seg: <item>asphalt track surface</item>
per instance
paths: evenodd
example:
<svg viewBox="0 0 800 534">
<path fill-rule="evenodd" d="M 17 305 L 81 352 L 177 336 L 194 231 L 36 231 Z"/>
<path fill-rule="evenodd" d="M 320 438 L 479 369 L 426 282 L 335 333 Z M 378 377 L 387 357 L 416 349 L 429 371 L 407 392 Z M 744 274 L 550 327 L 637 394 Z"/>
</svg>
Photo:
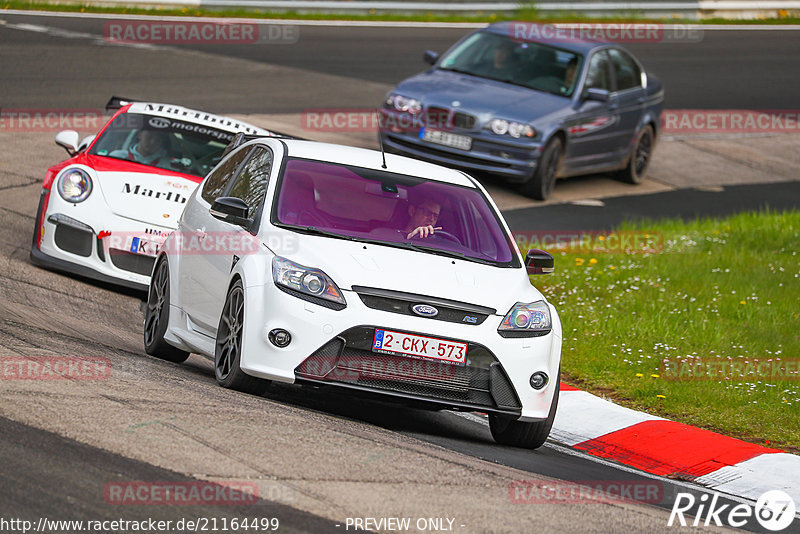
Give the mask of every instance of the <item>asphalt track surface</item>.
<svg viewBox="0 0 800 534">
<path fill-rule="evenodd" d="M 99 21 L 1 15 L 10 24 L 35 24 L 69 31 L 60 37 L 51 30 L 23 30 L 0 27 L 0 79 L 3 108 L 95 108 L 112 93 L 177 102 L 228 113 L 296 112 L 313 105 L 365 107 L 391 83 L 420 69 L 421 50 L 442 49 L 465 31 L 447 30 L 303 27 L 299 43 L 291 46 L 208 47 L 192 51 L 155 50 L 103 45 L 79 33 L 102 36 L 102 25 Z M 140 319 L 135 311 L 138 295 L 97 284 L 81 282 L 66 284 L 63 276 L 27 266 L 27 238 L 32 228 L 38 179 L 22 176 L 12 178 L 3 195 L 18 195 L 20 201 L 2 208 L 3 299 L 9 315 L 1 319 L 3 347 L 14 352 L 65 344 L 75 353 L 111 353 L 123 372 L 141 367 L 144 380 L 156 381 L 174 373 L 183 387 L 208 391 L 214 380 L 207 367 L 195 364 L 178 368 L 143 356 L 136 337 Z M 800 32 L 741 32 L 710 33 L 701 45 L 653 45 L 634 50 L 670 87 L 670 107 L 791 109 L 800 72 L 796 52 Z M 104 508 L 95 495 L 113 475 L 129 480 L 185 480 L 185 476 L 106 452 L 8 419 L 0 419 L 0 456 L 3 460 L 1 516 L 62 516 L 95 519 L 122 512 Z M 356 403 L 340 393 L 279 386 L 268 392 L 263 402 L 316 416 L 362 423 L 421 440 L 467 456 L 566 481 L 642 481 L 651 479 L 641 474 L 570 454 L 552 445 L 533 452 L 494 445 L 484 424 L 452 414 L 391 406 L 371 399 Z M 593 229 L 615 226 L 622 217 L 722 214 L 769 205 L 777 208 L 796 206 L 797 184 L 727 188 L 721 208 L 719 192 L 681 191 L 642 200 L 606 199 L 619 209 L 605 211 L 583 206 L 558 206 L 539 208 L 537 220 L 549 219 L 555 228 Z M 329 521 L 266 500 L 262 505 L 299 532 L 332 532 Z M 665 498 L 658 506 L 669 510 L 676 491 L 693 491 L 676 482 L 664 480 Z M 533 212 L 509 212 L 511 226 L 527 225 Z M 83 314 L 91 328 L 60 317 L 62 313 Z M 331 84 L 323 87 L 312 85 L 322 73 Z M 591 522 L 582 519 L 576 530 L 589 529 Z M 44 396 L 31 400 L 40 403 L 58 400 Z M 294 92 L 277 91 L 284 86 L 296 86 Z M 260 400 L 248 397 L 243 402 L 251 404 Z M 87 490 L 96 497 L 87 501 Z M 29 312 L 31 302 L 39 311 Z"/>
</svg>

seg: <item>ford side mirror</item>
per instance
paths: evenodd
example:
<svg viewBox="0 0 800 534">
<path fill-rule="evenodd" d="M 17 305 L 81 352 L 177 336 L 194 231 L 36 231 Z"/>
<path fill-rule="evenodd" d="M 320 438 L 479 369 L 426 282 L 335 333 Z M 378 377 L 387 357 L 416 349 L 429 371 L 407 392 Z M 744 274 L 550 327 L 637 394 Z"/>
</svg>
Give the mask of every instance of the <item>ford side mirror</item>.
<svg viewBox="0 0 800 534">
<path fill-rule="evenodd" d="M 429 50 L 424 53 L 423 58 L 425 62 L 431 65 L 434 65 L 438 59 L 439 55 L 436 52 Z"/>
<path fill-rule="evenodd" d="M 525 263 L 528 274 L 532 275 L 545 274 L 551 274 L 554 270 L 554 257 L 548 252 L 538 249 L 531 249 L 526 253 Z"/>
<path fill-rule="evenodd" d="M 607 102 L 609 99 L 609 91 L 604 89 L 596 88 L 588 88 L 585 94 L 585 99 L 590 100 L 602 102 Z"/>
<path fill-rule="evenodd" d="M 56 144 L 64 148 L 70 156 L 74 156 L 78 152 L 79 136 L 78 132 L 71 130 L 64 130 L 55 135 L 55 140 Z"/>
<path fill-rule="evenodd" d="M 232 224 L 247 227 L 251 222 L 248 217 L 249 212 L 249 208 L 245 202 L 241 199 L 233 197 L 219 197 L 214 201 L 210 210 L 210 214 L 216 218 Z"/>
</svg>

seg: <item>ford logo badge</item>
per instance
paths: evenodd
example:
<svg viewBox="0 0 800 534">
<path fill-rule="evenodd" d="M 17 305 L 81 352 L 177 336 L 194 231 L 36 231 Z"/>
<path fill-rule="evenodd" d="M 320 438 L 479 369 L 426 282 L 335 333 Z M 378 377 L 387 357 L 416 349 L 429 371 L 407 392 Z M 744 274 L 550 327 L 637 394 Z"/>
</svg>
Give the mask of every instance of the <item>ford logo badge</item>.
<svg viewBox="0 0 800 534">
<path fill-rule="evenodd" d="M 432 306 L 425 304 L 419 304 L 412 306 L 412 311 L 416 314 L 420 316 L 427 317 L 434 317 L 438 315 L 439 311 L 438 309 Z"/>
</svg>

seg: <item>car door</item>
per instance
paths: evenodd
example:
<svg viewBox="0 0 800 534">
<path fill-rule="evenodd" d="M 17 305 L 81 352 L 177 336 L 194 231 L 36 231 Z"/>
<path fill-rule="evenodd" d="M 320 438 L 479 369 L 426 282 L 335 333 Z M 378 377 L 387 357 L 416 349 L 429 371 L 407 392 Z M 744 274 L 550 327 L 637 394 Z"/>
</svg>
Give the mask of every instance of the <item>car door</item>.
<svg viewBox="0 0 800 534">
<path fill-rule="evenodd" d="M 198 282 L 200 293 L 207 296 L 198 312 L 205 326 L 213 329 L 215 335 L 221 313 L 227 293 L 230 274 L 235 264 L 245 254 L 257 252 L 259 245 L 256 235 L 258 231 L 264 201 L 274 158 L 272 150 L 265 146 L 257 145 L 248 152 L 246 160 L 230 182 L 222 196 L 240 198 L 248 207 L 248 223 L 242 226 L 209 216 L 207 225 L 209 238 L 214 240 L 213 253 L 200 255 L 198 259 L 198 271 L 205 274 Z"/>
<path fill-rule="evenodd" d="M 617 144 L 619 148 L 615 158 L 620 166 L 624 163 L 633 147 L 636 134 L 644 112 L 645 104 L 645 90 L 642 84 L 641 69 L 633 57 L 624 50 L 617 48 L 610 48 L 608 52 L 610 57 L 615 84 L 615 92 L 611 94 L 617 103 L 619 122 L 618 133 L 620 137 Z"/>
<path fill-rule="evenodd" d="M 588 59 L 588 64 L 584 71 L 584 79 L 577 95 L 576 110 L 574 115 L 565 125 L 568 137 L 568 149 L 564 165 L 564 173 L 569 175 L 571 171 L 585 171 L 589 168 L 595 167 L 601 169 L 611 164 L 620 146 L 619 132 L 617 131 L 619 119 L 616 102 L 610 96 L 613 90 L 613 82 L 610 59 L 607 50 L 601 49 L 591 54 Z M 587 98 L 589 88 L 608 91 L 609 97 L 608 101 L 600 101 Z"/>
<path fill-rule="evenodd" d="M 217 326 L 215 317 L 208 311 L 213 309 L 212 295 L 207 292 L 207 285 L 203 283 L 209 276 L 213 276 L 215 261 L 207 259 L 216 253 L 214 249 L 214 232 L 217 222 L 211 215 L 209 210 L 215 199 L 224 196 L 248 155 L 252 147 L 245 147 L 232 153 L 215 168 L 203 182 L 200 188 L 187 205 L 179 222 L 179 230 L 181 238 L 180 257 L 181 264 L 179 289 L 180 301 L 193 329 L 207 335 L 214 335 Z"/>
</svg>

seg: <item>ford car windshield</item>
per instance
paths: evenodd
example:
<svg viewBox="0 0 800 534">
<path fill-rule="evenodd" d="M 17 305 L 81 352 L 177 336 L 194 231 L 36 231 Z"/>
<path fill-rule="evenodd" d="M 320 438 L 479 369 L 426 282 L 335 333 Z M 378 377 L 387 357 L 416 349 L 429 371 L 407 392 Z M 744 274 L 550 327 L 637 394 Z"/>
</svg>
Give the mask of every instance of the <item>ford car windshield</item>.
<svg viewBox="0 0 800 534">
<path fill-rule="evenodd" d="M 441 60 L 438 68 L 501 81 L 563 96 L 569 96 L 573 93 L 581 66 L 581 55 L 535 42 L 519 42 L 511 39 L 507 36 L 488 32 L 479 32 L 472 35 L 458 45 Z"/>
<path fill-rule="evenodd" d="M 511 243 L 495 212 L 478 189 L 437 182 L 388 172 L 304 159 L 288 159 L 277 194 L 277 201 L 272 220 L 275 224 L 318 235 L 372 242 L 504 267 L 518 267 L 519 263 Z"/>
<path fill-rule="evenodd" d="M 203 177 L 218 163 L 225 148 L 234 135 L 229 132 L 186 121 L 134 113 L 124 113 L 117 116 L 91 148 L 90 154 L 137 162 L 145 165 Z"/>
</svg>

